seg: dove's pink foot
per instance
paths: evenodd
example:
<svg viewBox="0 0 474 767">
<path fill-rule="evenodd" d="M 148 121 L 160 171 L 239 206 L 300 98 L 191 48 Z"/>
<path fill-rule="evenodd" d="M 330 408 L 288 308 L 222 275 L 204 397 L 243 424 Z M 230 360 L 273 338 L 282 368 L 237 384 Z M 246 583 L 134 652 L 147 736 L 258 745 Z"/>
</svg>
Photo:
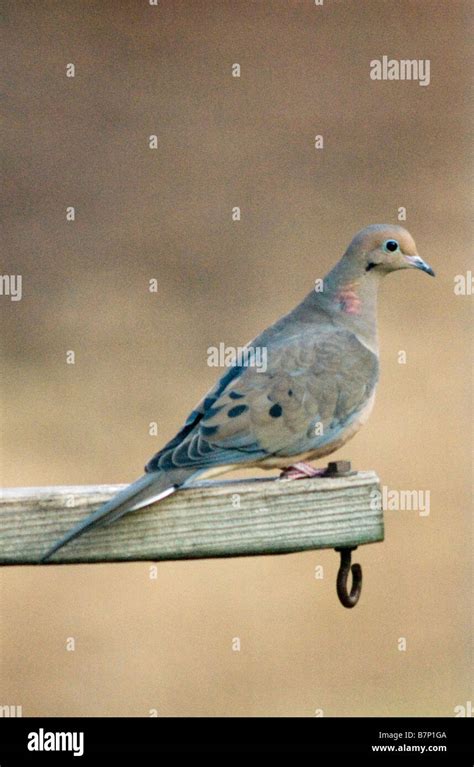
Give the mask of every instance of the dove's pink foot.
<svg viewBox="0 0 474 767">
<path fill-rule="evenodd" d="M 321 476 L 325 473 L 325 468 L 314 468 L 311 464 L 303 462 L 298 462 L 284 469 L 280 475 L 279 479 L 290 480 Z"/>
</svg>

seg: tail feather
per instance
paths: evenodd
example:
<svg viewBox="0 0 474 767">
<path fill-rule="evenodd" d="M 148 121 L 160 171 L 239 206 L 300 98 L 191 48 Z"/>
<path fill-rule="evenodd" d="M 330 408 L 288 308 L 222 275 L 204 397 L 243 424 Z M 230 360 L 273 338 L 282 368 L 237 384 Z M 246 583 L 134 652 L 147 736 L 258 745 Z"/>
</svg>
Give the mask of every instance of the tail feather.
<svg viewBox="0 0 474 767">
<path fill-rule="evenodd" d="M 88 530 L 110 524 L 126 514 L 148 506 L 174 493 L 183 482 L 184 477 L 173 477 L 174 472 L 167 473 L 159 472 L 152 472 L 146 474 L 130 485 L 125 488 L 110 500 L 98 508 L 65 534 L 42 558 L 41 562 L 47 561 L 51 556 L 68 543 L 81 535 Z"/>
</svg>

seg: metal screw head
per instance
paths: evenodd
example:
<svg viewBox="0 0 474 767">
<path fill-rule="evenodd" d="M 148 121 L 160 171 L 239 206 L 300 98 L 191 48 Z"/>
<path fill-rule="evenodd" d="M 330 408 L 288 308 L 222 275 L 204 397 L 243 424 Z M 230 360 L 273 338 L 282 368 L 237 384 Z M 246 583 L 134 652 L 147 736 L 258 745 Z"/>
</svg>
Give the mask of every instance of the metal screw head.
<svg viewBox="0 0 474 767">
<path fill-rule="evenodd" d="M 324 471 L 325 476 L 340 476 L 345 475 L 351 473 L 351 462 L 344 460 L 330 461 L 325 472 Z"/>
</svg>

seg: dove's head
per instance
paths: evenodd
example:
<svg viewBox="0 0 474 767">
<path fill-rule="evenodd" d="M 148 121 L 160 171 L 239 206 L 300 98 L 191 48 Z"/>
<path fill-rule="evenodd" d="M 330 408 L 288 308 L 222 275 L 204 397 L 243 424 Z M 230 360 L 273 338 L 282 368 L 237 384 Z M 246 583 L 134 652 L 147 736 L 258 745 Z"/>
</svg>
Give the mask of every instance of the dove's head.
<svg viewBox="0 0 474 767">
<path fill-rule="evenodd" d="M 434 276 L 434 270 L 418 255 L 415 242 L 409 232 L 401 226 L 387 224 L 369 226 L 357 233 L 345 253 L 344 258 L 351 262 L 360 273 L 372 273 L 380 276 L 397 270 L 411 268 L 418 269 Z"/>
<path fill-rule="evenodd" d="M 418 254 L 414 240 L 410 233 L 401 226 L 386 224 L 373 224 L 358 232 L 349 246 L 344 257 L 353 262 L 361 272 L 383 275 L 402 269 L 418 269 L 434 276 L 434 271 Z"/>
<path fill-rule="evenodd" d="M 381 277 L 391 272 L 403 269 L 417 269 L 434 276 L 434 271 L 418 254 L 414 240 L 408 231 L 398 225 L 379 224 L 369 226 L 357 233 L 340 260 L 324 279 L 323 283 L 324 287 L 323 291 L 317 291 L 316 299 L 319 304 L 324 305 L 325 311 L 336 312 L 339 318 L 343 315 L 353 320 L 360 319 L 367 325 L 371 325 L 368 319 L 374 317 L 379 282 Z"/>
</svg>

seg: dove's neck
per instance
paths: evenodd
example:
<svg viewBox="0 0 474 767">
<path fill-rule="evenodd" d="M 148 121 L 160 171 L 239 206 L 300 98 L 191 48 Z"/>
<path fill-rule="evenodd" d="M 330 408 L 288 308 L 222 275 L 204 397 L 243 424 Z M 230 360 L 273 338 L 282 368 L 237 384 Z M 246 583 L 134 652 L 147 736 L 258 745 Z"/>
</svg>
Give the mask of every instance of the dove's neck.
<svg viewBox="0 0 474 767">
<path fill-rule="evenodd" d="M 347 263 L 343 258 L 324 279 L 321 292 L 315 291 L 315 301 L 317 306 L 324 311 L 340 326 L 344 327 L 353 332 L 364 345 L 378 355 L 377 320 L 377 297 L 379 284 L 381 277 L 378 273 L 362 271 L 360 265 Z"/>
<path fill-rule="evenodd" d="M 360 264 L 350 264 L 343 257 L 324 279 L 323 289 L 320 294 L 322 307 L 341 325 L 355 333 L 361 342 L 377 355 L 378 352 L 377 323 L 377 299 L 380 277 L 378 273 L 362 271 Z"/>
</svg>

